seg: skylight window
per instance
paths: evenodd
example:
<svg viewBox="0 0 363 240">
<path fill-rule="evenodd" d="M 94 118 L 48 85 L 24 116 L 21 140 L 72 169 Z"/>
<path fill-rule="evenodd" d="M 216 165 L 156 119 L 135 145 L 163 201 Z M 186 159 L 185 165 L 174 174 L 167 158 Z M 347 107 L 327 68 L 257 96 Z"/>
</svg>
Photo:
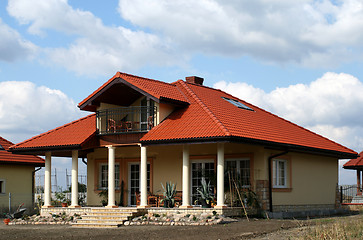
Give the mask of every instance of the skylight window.
<svg viewBox="0 0 363 240">
<path fill-rule="evenodd" d="M 5 150 L 1 145 L 0 146 L 0 150 Z"/>
<path fill-rule="evenodd" d="M 223 97 L 221 98 L 236 106 L 239 108 L 247 110 L 254 111 L 253 109 L 240 102 L 236 100 Z"/>
</svg>

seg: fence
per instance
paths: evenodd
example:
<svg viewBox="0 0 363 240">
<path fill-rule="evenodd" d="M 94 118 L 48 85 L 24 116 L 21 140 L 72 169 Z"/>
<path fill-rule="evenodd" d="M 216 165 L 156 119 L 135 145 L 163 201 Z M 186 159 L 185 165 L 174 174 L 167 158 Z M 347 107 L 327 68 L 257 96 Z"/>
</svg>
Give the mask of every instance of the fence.
<svg viewBox="0 0 363 240">
<path fill-rule="evenodd" d="M 51 202 L 52 206 L 58 207 L 61 206 L 62 203 L 67 203 L 69 206 L 71 202 L 71 193 L 69 192 L 52 192 L 51 197 Z M 87 202 L 87 193 L 85 192 L 79 192 L 78 195 L 78 204 L 81 206 L 85 206 Z M 34 197 L 35 201 L 35 205 L 43 205 L 44 201 L 44 193 L 35 193 Z"/>
<path fill-rule="evenodd" d="M 359 187 L 356 185 L 341 185 L 340 187 L 339 185 L 340 201 L 343 204 L 361 203 L 363 204 L 362 188 L 360 185 Z"/>
</svg>

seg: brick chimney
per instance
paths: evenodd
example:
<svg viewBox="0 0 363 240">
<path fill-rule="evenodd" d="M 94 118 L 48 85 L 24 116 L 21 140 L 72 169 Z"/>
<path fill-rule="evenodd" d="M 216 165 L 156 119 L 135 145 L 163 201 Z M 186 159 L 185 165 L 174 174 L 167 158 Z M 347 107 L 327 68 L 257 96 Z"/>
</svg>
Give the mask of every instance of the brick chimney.
<svg viewBox="0 0 363 240">
<path fill-rule="evenodd" d="M 195 84 L 199 85 L 203 85 L 204 78 L 199 77 L 195 76 L 190 76 L 185 78 L 186 82 Z"/>
</svg>

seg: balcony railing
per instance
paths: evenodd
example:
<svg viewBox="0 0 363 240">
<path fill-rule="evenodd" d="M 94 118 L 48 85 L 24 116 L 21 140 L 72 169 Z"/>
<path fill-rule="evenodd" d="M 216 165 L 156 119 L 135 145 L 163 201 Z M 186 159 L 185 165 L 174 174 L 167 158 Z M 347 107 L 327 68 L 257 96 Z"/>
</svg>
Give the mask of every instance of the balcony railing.
<svg viewBox="0 0 363 240">
<path fill-rule="evenodd" d="M 143 132 L 147 132 L 155 126 L 156 120 L 156 107 L 150 106 L 135 106 L 131 107 L 123 107 L 100 110 L 96 114 L 97 127 L 99 135 L 116 134 L 134 133 Z"/>
</svg>

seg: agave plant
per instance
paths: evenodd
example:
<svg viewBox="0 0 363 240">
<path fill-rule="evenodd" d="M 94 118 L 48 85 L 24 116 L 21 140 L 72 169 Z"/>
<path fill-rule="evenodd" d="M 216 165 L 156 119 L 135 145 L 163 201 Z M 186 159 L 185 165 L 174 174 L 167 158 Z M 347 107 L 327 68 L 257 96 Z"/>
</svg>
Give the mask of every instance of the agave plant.
<svg viewBox="0 0 363 240">
<path fill-rule="evenodd" d="M 165 188 L 164 186 L 161 182 L 161 184 L 164 191 L 163 196 L 164 194 L 164 198 L 160 201 L 164 202 L 164 207 L 168 207 L 171 208 L 174 206 L 175 202 L 175 196 L 177 191 L 176 190 L 176 184 L 172 184 L 171 182 L 166 182 Z"/>
<path fill-rule="evenodd" d="M 203 204 L 203 200 L 209 207 L 214 198 L 213 193 L 213 189 L 210 184 L 210 181 L 206 182 L 205 178 L 202 178 L 201 183 L 201 188 L 197 188 L 197 192 L 199 193 Z"/>
</svg>

